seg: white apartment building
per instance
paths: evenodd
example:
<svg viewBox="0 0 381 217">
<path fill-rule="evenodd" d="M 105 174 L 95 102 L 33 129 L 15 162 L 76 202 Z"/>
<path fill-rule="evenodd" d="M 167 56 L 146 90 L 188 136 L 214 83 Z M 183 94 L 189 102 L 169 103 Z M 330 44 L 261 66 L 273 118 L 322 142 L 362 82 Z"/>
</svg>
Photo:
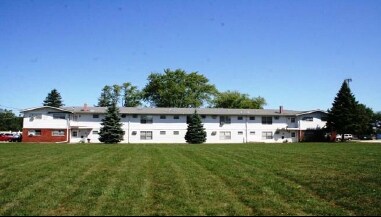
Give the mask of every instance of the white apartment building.
<svg viewBox="0 0 381 217">
<path fill-rule="evenodd" d="M 305 130 L 315 130 L 325 128 L 327 113 L 321 110 L 305 111 L 298 111 L 284 110 L 282 106 L 278 109 L 229 109 L 207 108 L 132 108 L 121 107 L 120 111 L 121 119 L 125 133 L 123 143 L 185 143 L 185 136 L 187 129 L 187 118 L 196 111 L 202 117 L 202 121 L 207 134 L 207 143 L 237 143 L 260 142 L 271 143 L 294 142 L 303 141 Z M 24 117 L 23 124 L 23 142 L 60 142 L 77 143 L 82 142 L 99 143 L 99 131 L 101 127 L 101 121 L 105 116 L 107 108 L 103 107 L 69 107 L 57 108 L 45 106 L 23 110 Z"/>
</svg>

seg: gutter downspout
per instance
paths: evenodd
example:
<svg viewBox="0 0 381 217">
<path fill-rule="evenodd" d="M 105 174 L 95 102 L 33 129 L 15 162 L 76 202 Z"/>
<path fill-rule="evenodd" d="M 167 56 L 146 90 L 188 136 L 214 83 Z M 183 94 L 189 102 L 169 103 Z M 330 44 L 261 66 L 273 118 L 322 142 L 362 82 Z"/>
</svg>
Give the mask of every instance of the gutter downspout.
<svg viewBox="0 0 381 217">
<path fill-rule="evenodd" d="M 69 141 L 69 135 L 70 121 L 70 116 L 69 114 L 67 120 L 66 118 L 67 123 L 67 127 L 66 131 L 67 129 L 66 133 L 67 135 L 66 136 L 66 140 L 64 141 L 56 142 L 56 144 L 64 143 L 68 143 Z"/>
</svg>

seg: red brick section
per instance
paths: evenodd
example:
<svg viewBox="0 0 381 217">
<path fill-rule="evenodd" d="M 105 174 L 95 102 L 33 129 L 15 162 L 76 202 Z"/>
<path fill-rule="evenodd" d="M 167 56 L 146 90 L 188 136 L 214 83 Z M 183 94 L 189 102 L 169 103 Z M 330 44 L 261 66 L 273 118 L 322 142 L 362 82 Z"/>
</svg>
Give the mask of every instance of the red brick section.
<svg viewBox="0 0 381 217">
<path fill-rule="evenodd" d="M 41 135 L 35 136 L 29 136 L 28 133 L 29 130 L 35 130 L 33 129 L 23 129 L 22 136 L 22 142 L 37 142 L 35 143 L 44 142 L 62 142 L 66 141 L 67 136 L 67 131 L 65 128 L 65 135 L 63 136 L 52 136 L 52 131 L 57 130 L 55 129 L 41 129 Z M 62 130 L 61 128 L 60 130 Z"/>
</svg>

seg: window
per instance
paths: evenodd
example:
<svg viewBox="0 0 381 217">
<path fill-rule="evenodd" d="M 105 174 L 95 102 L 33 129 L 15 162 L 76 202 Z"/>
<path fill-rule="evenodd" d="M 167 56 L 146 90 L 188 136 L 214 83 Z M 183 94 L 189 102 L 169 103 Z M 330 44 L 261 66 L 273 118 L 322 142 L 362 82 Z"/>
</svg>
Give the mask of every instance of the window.
<svg viewBox="0 0 381 217">
<path fill-rule="evenodd" d="M 140 139 L 143 140 L 151 140 L 153 139 L 152 135 L 152 131 L 140 131 Z"/>
<path fill-rule="evenodd" d="M 28 133 L 29 136 L 41 136 L 41 130 L 29 130 Z"/>
<path fill-rule="evenodd" d="M 313 117 L 303 117 L 302 120 L 305 121 L 313 121 Z"/>
<path fill-rule="evenodd" d="M 153 122 L 153 116 L 149 115 L 141 115 L 141 122 L 140 120 L 141 124 L 152 124 Z"/>
<path fill-rule="evenodd" d="M 255 131 L 250 131 L 250 135 L 255 135 Z"/>
<path fill-rule="evenodd" d="M 251 120 L 255 120 L 255 116 L 250 116 L 249 120 L 250 119 Z"/>
<path fill-rule="evenodd" d="M 264 140 L 269 139 L 273 139 L 273 133 L 270 131 L 266 132 L 262 132 L 262 139 Z"/>
<path fill-rule="evenodd" d="M 122 114 L 121 117 L 122 118 L 126 118 L 128 116 L 126 114 Z"/>
<path fill-rule="evenodd" d="M 275 116 L 274 118 L 275 120 L 279 120 L 279 116 Z"/>
<path fill-rule="evenodd" d="M 160 131 L 160 135 L 166 135 L 166 131 Z"/>
<path fill-rule="evenodd" d="M 238 135 L 243 135 L 243 131 L 238 131 Z"/>
<path fill-rule="evenodd" d="M 211 136 L 214 136 L 218 133 L 216 131 L 212 131 L 211 134 Z"/>
<path fill-rule="evenodd" d="M 242 116 L 238 116 L 237 120 L 238 119 L 239 120 L 243 120 L 243 117 Z"/>
<path fill-rule="evenodd" d="M 40 113 L 32 113 L 28 116 L 32 119 L 42 119 L 42 114 Z"/>
<path fill-rule="evenodd" d="M 295 123 L 295 118 L 293 116 L 291 119 L 291 123 Z"/>
<path fill-rule="evenodd" d="M 267 125 L 272 125 L 272 116 L 263 116 L 262 119 L 262 124 Z"/>
<path fill-rule="evenodd" d="M 66 115 L 62 113 L 57 113 L 53 114 L 53 119 L 66 119 Z"/>
<path fill-rule="evenodd" d="M 94 135 L 98 135 L 100 133 L 97 131 L 93 131 L 92 134 Z"/>
<path fill-rule="evenodd" d="M 131 135 L 135 136 L 136 134 L 137 136 L 137 131 L 132 131 Z"/>
<path fill-rule="evenodd" d="M 294 132 L 292 132 L 291 135 L 292 138 L 295 138 L 296 137 L 296 133 Z"/>
<path fill-rule="evenodd" d="M 220 116 L 220 125 L 227 124 L 231 124 L 231 118 L 228 116 Z"/>
<path fill-rule="evenodd" d="M 229 131 L 221 131 L 220 134 L 220 140 L 230 140 L 231 138 L 231 132 Z"/>
<path fill-rule="evenodd" d="M 78 131 L 72 131 L 72 137 L 78 137 Z"/>
<path fill-rule="evenodd" d="M 164 115 L 160 115 L 160 119 L 166 119 L 166 116 Z"/>
<path fill-rule="evenodd" d="M 65 131 L 63 130 L 53 130 L 52 132 L 52 136 L 64 136 L 65 135 Z"/>
<path fill-rule="evenodd" d="M 138 118 L 138 115 L 137 114 L 133 114 L 132 117 L 134 118 Z"/>
<path fill-rule="evenodd" d="M 174 115 L 174 119 L 179 119 L 179 116 L 178 115 Z"/>
<path fill-rule="evenodd" d="M 93 114 L 93 118 L 99 118 L 99 114 Z"/>
<path fill-rule="evenodd" d="M 173 135 L 179 135 L 179 131 L 173 131 Z"/>
<path fill-rule="evenodd" d="M 217 115 L 213 115 L 212 118 L 213 119 L 217 119 Z"/>
<path fill-rule="evenodd" d="M 206 118 L 206 115 L 201 115 L 201 118 L 204 119 Z"/>
</svg>

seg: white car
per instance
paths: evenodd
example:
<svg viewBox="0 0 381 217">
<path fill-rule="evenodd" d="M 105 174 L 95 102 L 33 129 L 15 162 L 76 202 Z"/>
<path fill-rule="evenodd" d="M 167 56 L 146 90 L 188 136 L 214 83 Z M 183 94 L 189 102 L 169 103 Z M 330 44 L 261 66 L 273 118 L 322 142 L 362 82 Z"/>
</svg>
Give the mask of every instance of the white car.
<svg viewBox="0 0 381 217">
<path fill-rule="evenodd" d="M 353 139 L 353 135 L 351 134 L 344 134 L 344 140 L 352 140 Z M 342 134 L 337 134 L 336 137 L 336 141 L 341 141 L 342 137 Z"/>
</svg>

